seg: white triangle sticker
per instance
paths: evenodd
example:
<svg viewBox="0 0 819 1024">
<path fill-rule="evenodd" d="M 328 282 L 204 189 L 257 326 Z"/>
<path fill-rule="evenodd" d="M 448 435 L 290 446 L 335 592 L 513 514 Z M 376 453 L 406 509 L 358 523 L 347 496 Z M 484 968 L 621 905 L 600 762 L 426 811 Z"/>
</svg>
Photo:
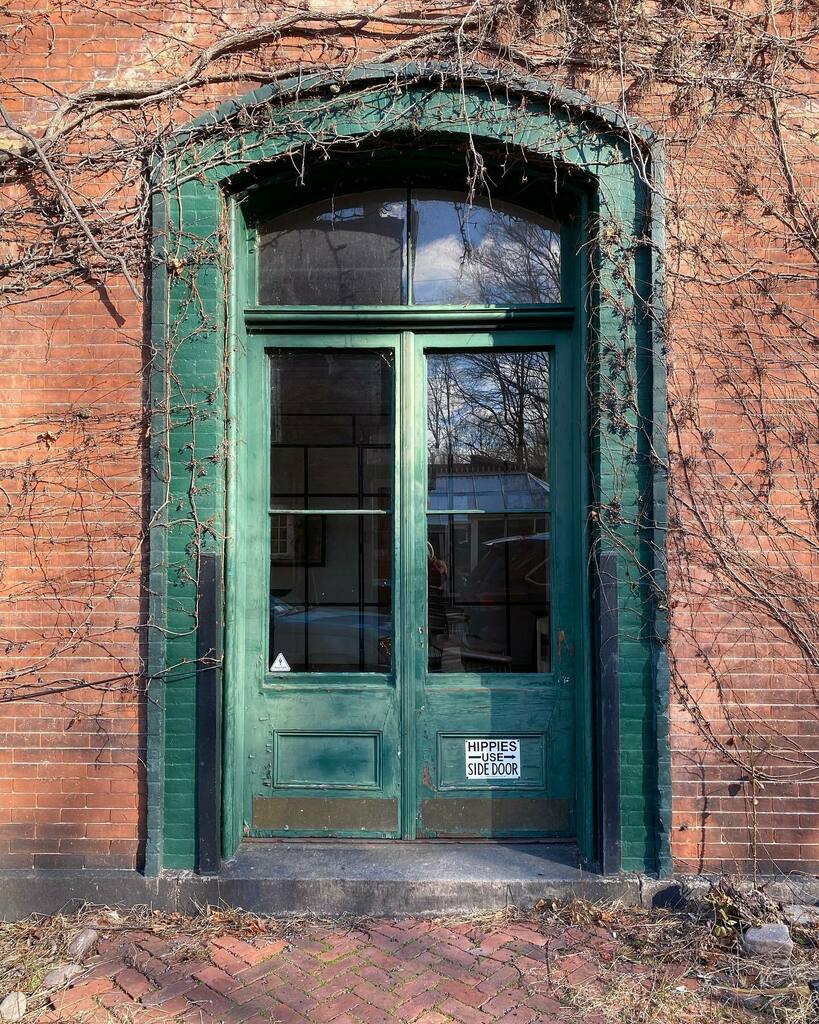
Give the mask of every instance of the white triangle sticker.
<svg viewBox="0 0 819 1024">
<path fill-rule="evenodd" d="M 270 669 L 271 672 L 289 672 L 291 669 L 283 653 L 279 653 L 273 662 Z"/>
</svg>

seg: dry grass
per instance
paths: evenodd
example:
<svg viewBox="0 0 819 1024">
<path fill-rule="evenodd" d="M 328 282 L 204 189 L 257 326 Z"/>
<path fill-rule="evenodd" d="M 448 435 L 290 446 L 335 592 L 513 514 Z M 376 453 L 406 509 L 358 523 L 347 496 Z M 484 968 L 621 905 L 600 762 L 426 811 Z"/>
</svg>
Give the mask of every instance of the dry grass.
<svg viewBox="0 0 819 1024">
<path fill-rule="evenodd" d="M 724 879 L 710 890 L 703 903 L 681 911 L 651 911 L 616 906 L 606 907 L 579 901 L 564 905 L 542 904 L 538 910 L 544 925 L 558 921 L 567 925 L 603 927 L 621 942 L 613 960 L 604 966 L 600 980 L 590 985 L 564 986 L 561 997 L 593 1019 L 619 1024 L 740 1024 L 772 1018 L 782 1024 L 819 1024 L 819 993 L 812 992 L 808 983 L 819 980 L 819 927 L 791 927 L 795 950 L 790 958 L 750 958 L 741 952 L 741 936 L 746 927 L 783 919 L 780 907 L 766 897 L 763 889 L 746 891 Z"/>
<path fill-rule="evenodd" d="M 819 1016 L 808 982 L 819 979 L 819 928 L 792 928 L 796 948 L 791 959 L 752 960 L 741 953 L 740 936 L 746 925 L 776 919 L 782 912 L 759 891 L 748 896 L 725 882 L 711 890 L 705 902 L 685 911 L 649 911 L 615 905 L 605 906 L 577 900 L 567 904 L 543 903 L 531 914 L 512 911 L 474 920 L 475 931 L 502 930 L 505 922 L 519 920 L 534 921 L 546 935 L 572 937 L 552 957 L 554 976 L 548 991 L 587 1024 L 748 1024 L 770 1020 L 783 1024 L 818 1024 Z M 66 947 L 82 928 L 95 926 L 105 939 L 117 939 L 117 933 L 174 940 L 169 966 L 207 957 L 210 941 L 225 933 L 249 940 L 277 935 L 284 938 L 321 925 L 317 918 L 276 920 L 238 910 L 205 908 L 195 917 L 136 908 L 126 913 L 86 905 L 76 913 L 45 917 L 35 916 L 16 923 L 0 924 L 0 996 L 18 988 L 30 998 L 26 1020 L 35 1020 L 51 994 L 43 988 L 43 977 L 50 968 L 70 961 Z M 561 957 L 582 955 L 595 968 L 594 977 L 581 982 L 560 972 Z M 340 932 L 348 928 L 367 931 L 367 921 L 333 921 L 323 925 Z M 587 939 L 605 937 L 609 956 L 600 959 Z M 746 1002 L 756 1000 L 755 1009 Z"/>
<path fill-rule="evenodd" d="M 704 992 L 693 992 L 678 984 L 644 984 L 629 975 L 618 975 L 614 975 L 601 991 L 594 991 L 587 986 L 568 990 L 563 996 L 569 1004 L 581 1011 L 587 1021 L 591 1015 L 598 1021 L 616 1024 L 737 1024 L 759 1020 L 747 1011 L 717 1002 Z"/>
<path fill-rule="evenodd" d="M 83 928 L 94 927 L 105 937 L 113 937 L 117 933 L 136 933 L 174 940 L 174 962 L 182 963 L 207 954 L 209 942 L 216 936 L 228 934 L 247 939 L 275 934 L 281 929 L 276 921 L 240 910 L 204 908 L 194 917 L 173 913 L 163 913 L 144 907 L 137 907 L 125 912 L 85 904 L 74 913 L 51 916 L 34 915 L 18 922 L 0 923 L 0 998 L 8 992 L 18 990 L 29 997 L 29 1010 L 35 1013 L 46 1004 L 49 992 L 43 988 L 43 978 L 53 968 L 71 962 L 67 946 Z"/>
</svg>

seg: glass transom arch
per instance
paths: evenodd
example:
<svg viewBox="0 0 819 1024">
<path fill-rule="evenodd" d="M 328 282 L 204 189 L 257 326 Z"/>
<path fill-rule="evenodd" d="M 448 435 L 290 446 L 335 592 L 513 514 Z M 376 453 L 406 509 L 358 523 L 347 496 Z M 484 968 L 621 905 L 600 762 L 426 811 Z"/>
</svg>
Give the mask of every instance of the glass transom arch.
<svg viewBox="0 0 819 1024">
<path fill-rule="evenodd" d="M 453 192 L 424 189 L 392 189 L 342 195 L 293 210 L 262 223 L 259 228 L 258 300 L 261 305 L 287 306 L 400 305 L 508 306 L 558 303 L 561 299 L 560 226 L 554 221 L 512 203 Z"/>
</svg>

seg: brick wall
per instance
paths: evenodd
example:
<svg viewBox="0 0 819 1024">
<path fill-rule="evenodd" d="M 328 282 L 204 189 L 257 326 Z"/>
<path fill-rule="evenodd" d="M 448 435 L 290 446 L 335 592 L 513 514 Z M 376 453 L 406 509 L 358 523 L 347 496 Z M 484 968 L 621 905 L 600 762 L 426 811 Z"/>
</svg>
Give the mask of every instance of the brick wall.
<svg viewBox="0 0 819 1024">
<path fill-rule="evenodd" d="M 0 701 L 0 862 L 8 866 L 134 866 L 140 855 L 144 707 L 140 693 L 144 504 L 143 352 L 140 309 L 129 293 L 112 283 L 108 294 L 117 302 L 121 324 L 97 292 L 86 290 L 20 305 L 4 313 L 1 357 L 5 384 L 2 485 L 8 504 L 0 529 L 3 554 L 0 617 L 3 648 L 1 693 L 13 700 Z M 42 695 L 36 700 L 15 699 L 30 693 Z"/>
<path fill-rule="evenodd" d="M 686 870 L 750 866 L 754 844 L 762 866 L 819 868 L 816 674 L 804 650 L 813 644 L 812 623 L 803 646 L 765 608 L 765 591 L 776 591 L 777 566 L 810 599 L 818 570 L 808 484 L 816 437 L 787 446 L 787 426 L 810 421 L 817 376 L 786 324 L 763 292 L 720 281 L 722 248 L 729 248 L 746 268 L 769 260 L 772 271 L 804 259 L 770 229 L 736 221 L 736 175 L 725 153 L 759 164 L 772 155 L 761 151 L 759 122 L 720 118 L 675 141 L 675 115 L 657 94 L 641 95 L 631 108 L 667 139 L 671 220 L 669 234 L 675 252 L 671 296 L 672 447 L 692 464 L 674 464 L 684 551 L 672 534 L 673 625 L 670 648 L 676 695 L 672 721 L 674 812 L 672 840 L 676 866 Z M 10 512 L 0 526 L 3 563 L 0 623 L 4 693 L 15 697 L 23 684 L 40 698 L 0 703 L 0 865 L 138 865 L 145 833 L 144 722 L 146 463 L 145 385 L 148 352 L 144 310 L 120 276 L 109 273 L 103 283 L 69 288 L 59 282 L 4 311 L 0 360 L 4 380 L 2 478 Z M 223 32 L 218 19 L 236 27 L 255 26 L 271 13 L 267 9 L 216 3 L 197 13 L 171 0 L 142 6 L 119 0 L 98 10 L 67 4 L 58 18 L 42 3 L 6 42 L 6 72 L 26 83 L 7 92 L 6 105 L 19 124 L 38 133 L 54 108 L 53 96 L 94 85 L 151 80 L 185 71 L 198 50 Z M 777 463 L 765 510 L 749 517 L 766 470 L 758 436 L 763 421 L 744 400 L 759 391 L 754 351 L 768 374 L 762 402 L 783 429 L 772 445 Z M 187 94 L 161 108 L 161 123 L 179 123 L 258 83 L 241 77 L 239 57 L 229 67 L 236 80 Z M 764 565 L 762 593 L 739 601 L 725 583 L 724 550 L 745 581 L 754 579 L 754 565 Z M 787 315 L 803 319 L 816 305 L 802 268 L 789 289 Z M 275 53 L 280 64 L 333 62 L 337 54 L 309 55 L 310 39 Z M 603 100 L 617 98 L 618 81 L 591 73 L 571 82 Z M 111 201 L 115 209 L 139 199 L 140 168 Z M 783 523 L 774 543 L 762 543 L 753 523 Z M 782 175 L 768 177 L 766 197 L 782 202 Z M 648 728 L 638 709 L 623 725 L 638 735 Z M 710 539 L 697 517 L 704 507 L 714 514 Z M 102 195 L 110 181 L 85 182 L 89 194 Z M 143 115 L 132 112 L 115 126 L 123 133 Z M 191 750 L 177 746 L 168 762 L 190 760 Z M 105 147 L 105 132 L 97 130 L 88 144 Z M 750 494 L 726 501 L 746 481 Z M 741 376 L 750 390 L 740 394 L 732 384 Z M 765 778 L 754 785 L 749 763 Z M 746 194 L 741 202 L 762 205 L 758 197 Z M 801 114 L 809 126 L 815 107 Z M 679 411 L 695 406 L 693 420 Z"/>
</svg>

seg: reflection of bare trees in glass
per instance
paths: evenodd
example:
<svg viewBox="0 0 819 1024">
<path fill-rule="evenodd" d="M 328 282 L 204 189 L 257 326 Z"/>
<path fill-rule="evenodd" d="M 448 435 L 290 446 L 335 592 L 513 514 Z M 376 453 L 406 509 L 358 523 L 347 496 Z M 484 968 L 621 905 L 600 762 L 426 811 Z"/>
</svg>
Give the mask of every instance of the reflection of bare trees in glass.
<svg viewBox="0 0 819 1024">
<path fill-rule="evenodd" d="M 462 204 L 455 204 L 463 245 L 463 253 L 460 276 L 462 288 L 474 301 L 478 297 L 483 304 L 534 304 L 560 301 L 560 258 L 559 235 L 542 224 L 496 211 L 484 234 L 475 222 L 475 208 Z"/>
<path fill-rule="evenodd" d="M 407 194 L 395 189 L 335 197 L 281 215 L 261 225 L 259 232 L 259 300 L 264 304 L 305 305 L 364 304 L 396 304 L 408 301 L 408 269 L 413 266 L 413 304 L 506 305 L 551 303 L 560 300 L 560 239 L 557 224 L 533 213 L 500 201 L 490 206 L 484 198 L 465 203 L 463 194 L 419 190 L 411 201 L 411 219 L 407 210 Z M 409 221 L 412 261 L 405 260 Z"/>
<path fill-rule="evenodd" d="M 412 202 L 413 241 L 416 245 L 414 260 L 414 302 L 422 304 L 436 303 L 462 305 L 520 305 L 560 302 L 560 236 L 556 225 L 533 213 L 512 212 L 505 204 L 489 205 L 434 198 L 429 194 Z"/>
<path fill-rule="evenodd" d="M 543 352 L 507 352 L 500 353 L 452 354 L 430 356 L 428 366 L 428 443 L 430 464 L 452 471 L 456 466 L 491 467 L 529 472 L 545 480 L 548 461 L 549 415 L 549 377 L 548 354 Z"/>
</svg>

